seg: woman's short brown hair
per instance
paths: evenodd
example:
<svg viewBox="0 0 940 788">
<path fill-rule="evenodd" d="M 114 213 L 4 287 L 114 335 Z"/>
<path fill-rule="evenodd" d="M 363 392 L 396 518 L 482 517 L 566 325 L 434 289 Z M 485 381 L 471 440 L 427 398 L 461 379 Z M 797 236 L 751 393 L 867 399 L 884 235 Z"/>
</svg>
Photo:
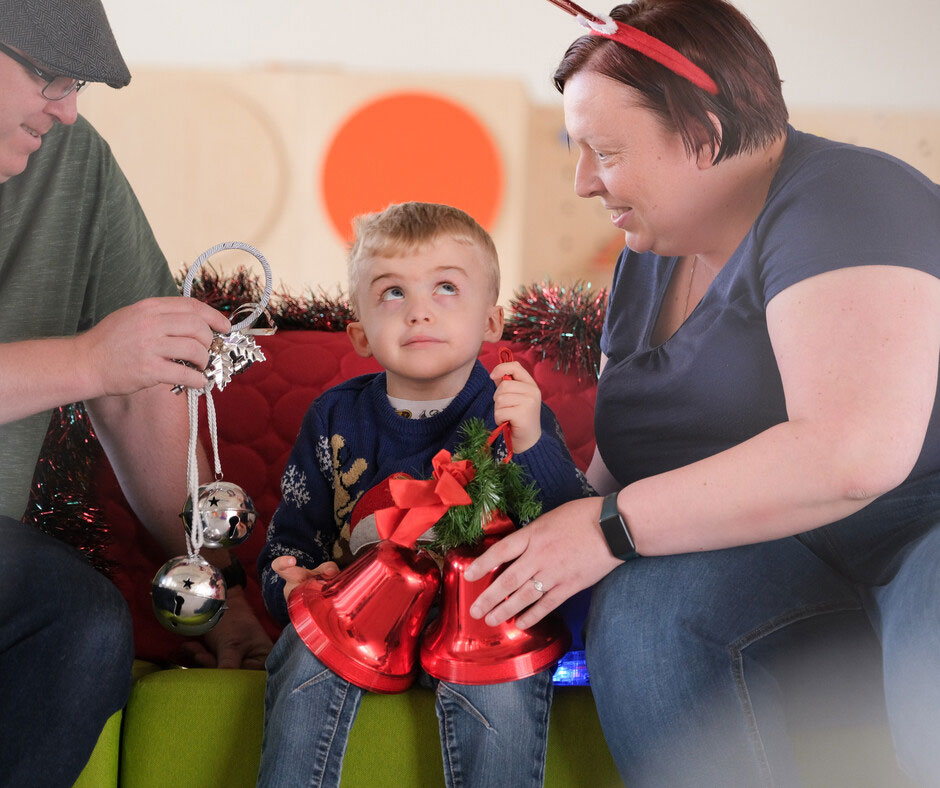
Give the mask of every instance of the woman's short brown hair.
<svg viewBox="0 0 940 788">
<path fill-rule="evenodd" d="M 623 83 L 639 92 L 646 107 L 658 115 L 668 128 L 679 133 L 690 155 L 709 148 L 715 162 L 739 153 L 760 149 L 785 133 L 788 115 L 774 58 L 762 37 L 741 12 L 723 0 L 639 0 L 616 6 L 610 16 L 663 41 L 706 71 L 718 85 L 719 93 L 715 97 L 646 56 L 615 41 L 592 35 L 582 36 L 569 47 L 555 73 L 554 84 L 563 94 L 566 81 L 580 71 L 586 69 Z M 722 128 L 717 130 L 707 113 L 717 116 Z"/>
</svg>

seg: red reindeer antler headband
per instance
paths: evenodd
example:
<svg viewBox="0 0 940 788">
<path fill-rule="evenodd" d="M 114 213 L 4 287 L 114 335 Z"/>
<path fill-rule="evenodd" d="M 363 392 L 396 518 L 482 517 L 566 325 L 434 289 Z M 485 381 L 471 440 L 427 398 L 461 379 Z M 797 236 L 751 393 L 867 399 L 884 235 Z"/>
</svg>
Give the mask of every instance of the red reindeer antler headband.
<svg viewBox="0 0 940 788">
<path fill-rule="evenodd" d="M 554 5 L 576 17 L 579 22 L 590 30 L 590 34 L 616 41 L 652 59 L 711 94 L 717 95 L 720 91 L 713 79 L 703 70 L 677 51 L 662 41 L 636 28 L 606 16 L 597 16 L 585 10 L 570 0 L 548 0 Z"/>
</svg>

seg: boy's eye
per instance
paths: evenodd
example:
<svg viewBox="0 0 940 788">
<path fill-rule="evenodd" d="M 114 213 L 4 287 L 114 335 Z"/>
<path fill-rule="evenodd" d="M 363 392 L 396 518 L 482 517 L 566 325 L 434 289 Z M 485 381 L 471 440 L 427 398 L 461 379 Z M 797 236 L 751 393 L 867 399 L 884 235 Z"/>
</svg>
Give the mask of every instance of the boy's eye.
<svg viewBox="0 0 940 788">
<path fill-rule="evenodd" d="M 449 282 L 444 282 L 437 285 L 434 292 L 447 295 L 454 295 L 458 293 L 457 287 L 453 284 Z"/>
<path fill-rule="evenodd" d="M 390 287 L 383 291 L 381 295 L 381 301 L 397 300 L 404 297 L 404 293 L 400 287 Z"/>
</svg>

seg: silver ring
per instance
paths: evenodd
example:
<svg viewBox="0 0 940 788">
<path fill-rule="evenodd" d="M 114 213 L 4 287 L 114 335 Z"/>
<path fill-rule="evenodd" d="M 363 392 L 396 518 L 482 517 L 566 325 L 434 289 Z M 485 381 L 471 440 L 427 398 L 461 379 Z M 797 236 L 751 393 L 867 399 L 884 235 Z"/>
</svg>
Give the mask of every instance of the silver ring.
<svg viewBox="0 0 940 788">
<path fill-rule="evenodd" d="M 532 577 L 531 581 L 536 589 L 540 594 L 544 593 L 544 588 L 542 582 Z"/>
</svg>

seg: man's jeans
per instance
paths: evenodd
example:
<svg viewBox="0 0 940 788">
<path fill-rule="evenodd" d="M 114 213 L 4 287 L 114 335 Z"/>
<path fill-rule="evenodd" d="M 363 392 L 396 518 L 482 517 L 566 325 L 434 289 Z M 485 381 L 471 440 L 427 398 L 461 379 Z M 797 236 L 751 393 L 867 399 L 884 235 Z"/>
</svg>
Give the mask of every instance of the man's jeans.
<svg viewBox="0 0 940 788">
<path fill-rule="evenodd" d="M 268 679 L 265 704 L 265 727 L 258 785 L 279 788 L 290 786 L 338 786 L 348 738 L 364 691 L 341 678 L 320 663 L 298 637 L 292 625 L 286 627 L 267 660 Z M 446 786 L 510 787 L 541 786 L 543 781 L 550 707 L 552 695 L 551 669 L 526 679 L 494 685 L 472 686 L 434 682 Z M 402 785 L 407 784 L 408 775 L 401 775 Z"/>
<path fill-rule="evenodd" d="M 881 499 L 843 521 L 792 538 L 712 552 L 633 560 L 619 567 L 595 587 L 587 628 L 586 649 L 592 687 L 606 738 L 624 782 L 632 786 L 747 786 L 796 784 L 798 780 L 771 662 L 799 645 L 797 634 L 808 620 L 835 627 L 844 617 L 866 615 L 881 642 L 887 710 L 899 763 L 910 776 L 926 785 L 940 785 L 940 480 L 921 481 L 910 490 Z M 850 647 L 840 663 L 848 673 L 855 667 Z"/>
<path fill-rule="evenodd" d="M 133 652 L 130 616 L 126 604 L 112 583 L 93 569 L 74 549 L 22 523 L 0 516 L 0 754 L 0 786 L 71 786 L 82 770 L 108 717 L 125 704 L 130 687 Z"/>
</svg>

